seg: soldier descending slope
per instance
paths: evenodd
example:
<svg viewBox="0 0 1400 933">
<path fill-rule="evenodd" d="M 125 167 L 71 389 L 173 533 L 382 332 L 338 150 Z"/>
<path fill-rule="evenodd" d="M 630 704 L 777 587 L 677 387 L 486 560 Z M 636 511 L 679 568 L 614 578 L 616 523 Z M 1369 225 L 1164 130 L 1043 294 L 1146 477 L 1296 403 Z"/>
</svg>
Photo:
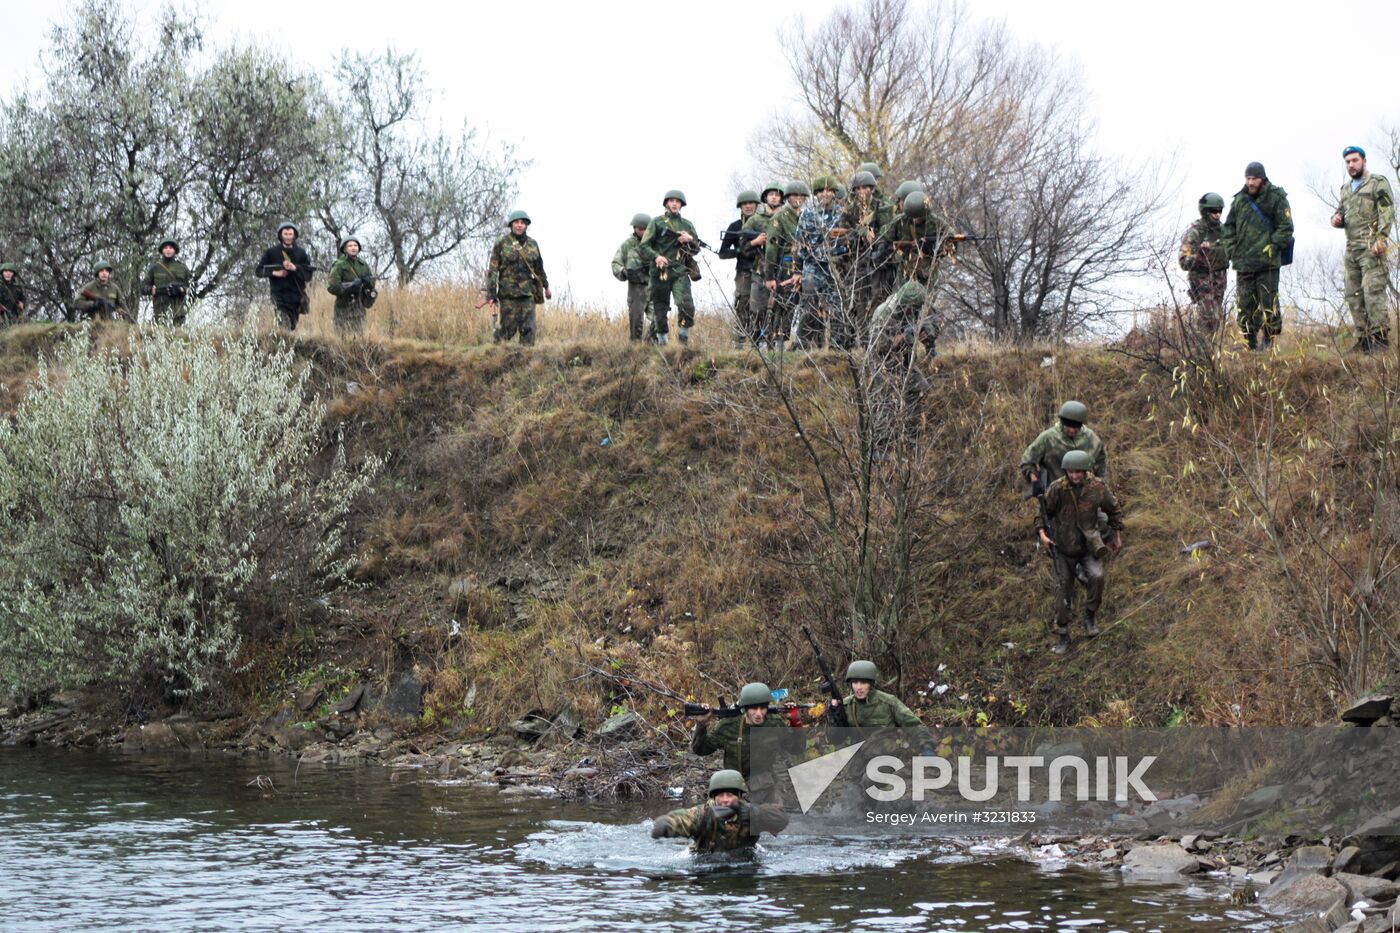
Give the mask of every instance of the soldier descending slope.
<svg viewBox="0 0 1400 933">
<path fill-rule="evenodd" d="M 1214 333 L 1223 321 L 1223 303 L 1227 282 L 1228 259 L 1220 243 L 1223 232 L 1221 217 L 1224 206 L 1223 196 L 1209 191 L 1199 199 L 1198 205 L 1200 216 L 1186 231 L 1181 242 L 1179 261 L 1181 268 L 1188 273 L 1188 298 L 1195 307 L 1199 325 L 1207 332 Z"/>
<path fill-rule="evenodd" d="M 532 221 L 524 210 L 516 210 L 507 217 L 508 232 L 499 237 L 493 246 L 487 277 L 487 293 L 483 303 L 497 306 L 499 318 L 492 337 L 494 342 L 509 342 L 518 332 L 522 346 L 533 346 L 536 334 L 536 305 L 552 298 L 538 243 L 525 232 Z"/>
<path fill-rule="evenodd" d="M 652 838 L 691 838 L 691 851 L 699 853 L 732 852 L 752 852 L 762 831 L 777 834 L 788 825 L 788 817 L 779 803 L 753 804 L 746 799 L 748 788 L 743 776 L 737 770 L 720 770 L 710 777 L 706 804 L 675 810 L 655 819 L 651 831 Z"/>
<path fill-rule="evenodd" d="M 1072 450 L 1084 451 L 1090 458 L 1092 472 L 1101 479 L 1106 476 L 1106 449 L 1097 434 L 1086 425 L 1089 410 L 1082 402 L 1070 400 L 1061 404 L 1055 424 L 1041 432 L 1024 451 L 1019 467 L 1024 479 L 1034 487 L 1039 487 L 1037 494 L 1062 475 L 1061 463 L 1065 454 Z"/>
</svg>

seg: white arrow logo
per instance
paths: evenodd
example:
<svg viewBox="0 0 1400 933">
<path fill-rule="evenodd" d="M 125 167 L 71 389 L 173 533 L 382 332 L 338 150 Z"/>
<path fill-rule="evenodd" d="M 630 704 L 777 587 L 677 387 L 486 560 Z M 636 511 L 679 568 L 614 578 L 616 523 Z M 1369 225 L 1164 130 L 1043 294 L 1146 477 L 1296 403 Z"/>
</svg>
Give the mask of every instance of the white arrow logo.
<svg viewBox="0 0 1400 933">
<path fill-rule="evenodd" d="M 789 774 L 802 813 L 806 814 L 864 743 L 863 741 L 789 768 Z"/>
</svg>

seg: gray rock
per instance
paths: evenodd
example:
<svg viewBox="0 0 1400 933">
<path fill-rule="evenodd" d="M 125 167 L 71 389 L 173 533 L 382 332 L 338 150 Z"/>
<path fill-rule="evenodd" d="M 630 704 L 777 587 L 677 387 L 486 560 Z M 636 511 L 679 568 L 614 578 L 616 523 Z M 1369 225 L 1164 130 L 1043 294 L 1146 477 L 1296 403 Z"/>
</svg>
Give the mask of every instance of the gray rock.
<svg viewBox="0 0 1400 933">
<path fill-rule="evenodd" d="M 1342 721 L 1364 726 L 1368 726 L 1389 713 L 1394 698 L 1389 695 L 1372 695 L 1356 701 L 1341 714 Z"/>
<path fill-rule="evenodd" d="M 360 704 L 366 692 L 366 684 L 358 683 L 343 699 L 332 708 L 332 712 L 338 715 L 346 715 L 354 711 Z"/>
<path fill-rule="evenodd" d="M 421 715 L 424 686 L 412 673 L 405 673 L 391 686 L 380 707 L 382 711 L 389 714 L 416 718 Z"/>
<path fill-rule="evenodd" d="M 530 740 L 538 739 L 551 731 L 553 724 L 547 716 L 540 711 L 531 711 L 521 718 L 511 723 L 511 730 L 521 737 Z"/>
<path fill-rule="evenodd" d="M 1195 857 L 1174 843 L 1142 846 L 1133 849 L 1123 860 L 1122 871 L 1125 875 L 1142 879 L 1167 879 L 1200 872 L 1200 865 Z"/>
<path fill-rule="evenodd" d="M 637 713 L 630 711 L 610 717 L 596 732 L 601 737 L 609 739 L 618 740 L 626 738 L 637 733 L 643 724 L 643 720 Z"/>
<path fill-rule="evenodd" d="M 1345 846 L 1337 855 L 1334 859 L 1332 865 L 1333 873 L 1337 873 L 1349 871 L 1359 860 L 1360 849 L 1356 846 Z"/>
<path fill-rule="evenodd" d="M 449 599 L 455 602 L 466 599 L 469 595 L 473 587 L 472 579 L 466 577 L 460 577 L 451 581 L 448 587 L 447 594 Z"/>
<path fill-rule="evenodd" d="M 1333 859 L 1333 854 L 1328 846 L 1322 845 L 1300 846 L 1288 860 L 1287 867 L 1307 871 L 1319 872 L 1324 874 L 1330 871 Z"/>
<path fill-rule="evenodd" d="M 319 737 L 315 730 L 304 728 L 299 725 L 278 728 L 272 733 L 272 737 L 278 746 L 289 751 L 299 751 L 317 741 Z"/>
<path fill-rule="evenodd" d="M 1329 911 L 1338 903 L 1345 904 L 1349 895 L 1347 888 L 1339 882 L 1312 871 L 1296 869 L 1288 869 L 1279 875 L 1260 895 L 1259 902 L 1277 911 L 1319 914 Z"/>
<path fill-rule="evenodd" d="M 1335 879 L 1345 884 L 1350 891 L 1352 900 L 1360 899 L 1372 903 L 1390 900 L 1400 894 L 1400 888 L 1392 881 L 1371 876 L 1343 872 L 1332 875 Z"/>
<path fill-rule="evenodd" d="M 386 726 L 379 726 L 373 730 L 372 736 L 378 743 L 386 743 L 391 741 L 396 737 L 397 733 L 392 727 Z"/>
<path fill-rule="evenodd" d="M 1360 928 L 1361 933 L 1392 933 L 1393 928 L 1387 915 L 1382 914 L 1368 917 L 1363 922 Z"/>
<path fill-rule="evenodd" d="M 178 734 L 170 724 L 160 722 L 143 725 L 140 730 L 139 735 L 141 749 L 146 751 L 178 749 L 183 747 Z"/>
<path fill-rule="evenodd" d="M 323 682 L 319 682 L 312 685 L 297 695 L 296 702 L 297 708 L 303 712 L 312 709 L 319 701 L 325 690 L 326 686 Z"/>
</svg>

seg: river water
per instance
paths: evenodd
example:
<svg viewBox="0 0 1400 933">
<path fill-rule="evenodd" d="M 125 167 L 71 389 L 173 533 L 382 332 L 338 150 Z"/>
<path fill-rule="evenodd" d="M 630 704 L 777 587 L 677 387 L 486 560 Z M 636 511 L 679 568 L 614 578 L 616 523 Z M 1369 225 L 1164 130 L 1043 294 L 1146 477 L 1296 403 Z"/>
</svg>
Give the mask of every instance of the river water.
<svg viewBox="0 0 1400 933">
<path fill-rule="evenodd" d="M 279 760 L 109 755 L 59 750 L 0 749 L 0 927 L 7 931 L 434 930 L 726 931 L 1241 930 L 1270 928 L 1256 909 L 1232 905 L 1228 888 L 1207 881 L 1190 887 L 1124 883 L 1113 873 L 1032 866 L 985 848 L 970 852 L 925 838 L 833 839 L 797 836 L 767 840 L 753 864 L 700 865 L 676 842 L 648 838 L 648 815 L 669 809 L 667 803 L 592 806 L 501 794 L 470 782 L 371 767 L 301 768 Z"/>
</svg>

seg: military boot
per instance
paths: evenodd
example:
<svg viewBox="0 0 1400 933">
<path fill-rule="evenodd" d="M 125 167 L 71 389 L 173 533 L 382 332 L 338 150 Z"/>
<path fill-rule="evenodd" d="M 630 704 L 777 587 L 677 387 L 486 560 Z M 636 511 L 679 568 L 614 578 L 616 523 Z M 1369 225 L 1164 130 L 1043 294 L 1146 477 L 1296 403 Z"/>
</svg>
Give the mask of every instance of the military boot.
<svg viewBox="0 0 1400 933">
<path fill-rule="evenodd" d="M 1094 611 L 1086 610 L 1083 619 L 1087 636 L 1091 638 L 1097 637 L 1101 632 L 1095 621 L 1095 616 Z"/>
<path fill-rule="evenodd" d="M 656 343 L 661 346 L 664 346 L 668 344 L 668 334 L 658 334 L 656 337 Z"/>
<path fill-rule="evenodd" d="M 1058 630 L 1058 634 L 1056 643 L 1051 650 L 1057 655 L 1063 656 L 1067 653 L 1070 642 L 1069 635 L 1066 630 Z"/>
<path fill-rule="evenodd" d="M 678 328 L 678 339 L 681 344 L 688 344 L 689 330 L 687 327 L 682 326 Z"/>
</svg>

